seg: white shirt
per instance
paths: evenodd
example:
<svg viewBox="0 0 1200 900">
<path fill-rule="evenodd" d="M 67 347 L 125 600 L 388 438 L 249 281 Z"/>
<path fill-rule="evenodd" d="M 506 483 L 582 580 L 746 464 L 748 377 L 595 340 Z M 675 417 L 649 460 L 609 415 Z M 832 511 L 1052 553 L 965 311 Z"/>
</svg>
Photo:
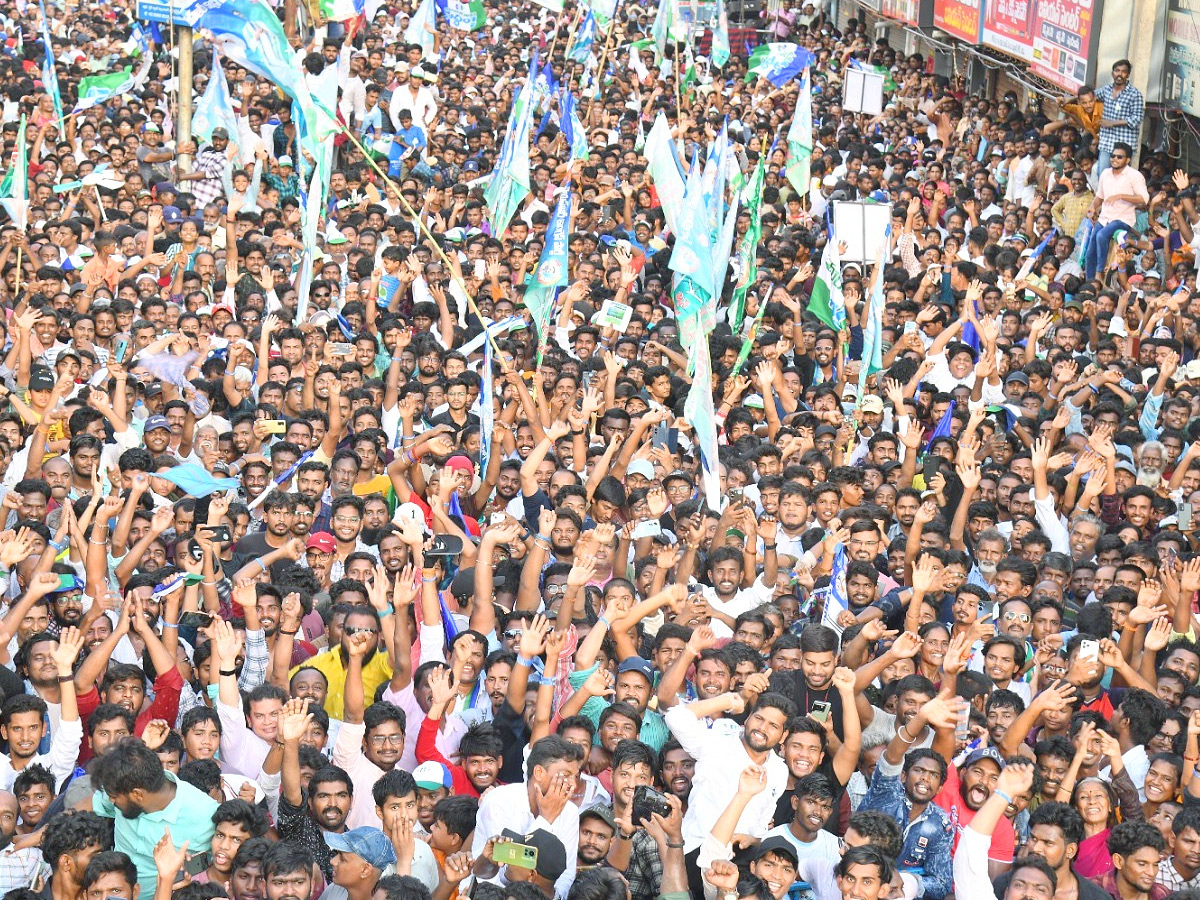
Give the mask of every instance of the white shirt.
<svg viewBox="0 0 1200 900">
<path fill-rule="evenodd" d="M 521 833 L 527 833 L 539 829 L 551 832 L 561 840 L 566 852 L 567 868 L 555 882 L 556 896 L 565 896 L 575 878 L 579 827 L 579 808 L 569 800 L 562 811 L 552 823 L 539 815 L 535 816 L 529 807 L 528 786 L 522 782 L 493 788 L 484 794 L 480 801 L 471 853 L 474 858 L 480 857 L 488 840 L 500 834 L 505 828 Z M 488 880 L 501 884 L 505 883 L 502 869 L 497 878 Z"/>
<path fill-rule="evenodd" d="M 392 94 L 389 103 L 389 113 L 394 130 L 398 132 L 400 128 L 399 111 L 405 108 L 411 112 L 414 124 L 429 126 L 436 117 L 437 109 L 437 103 L 431 91 L 426 86 L 419 87 L 414 97 L 410 87 L 411 83 L 399 86 Z"/>
<path fill-rule="evenodd" d="M 696 761 L 692 790 L 682 829 L 686 853 L 699 847 L 736 794 L 740 775 L 747 766 L 758 761 L 751 759 L 742 740 L 740 728 L 736 733 L 707 728 L 685 705 L 678 705 L 668 710 L 665 716 L 666 724 L 683 747 Z M 786 763 L 776 753 L 769 753 L 765 762 L 767 777 L 766 789 L 753 797 L 744 810 L 734 831 L 761 838 L 767 831 L 779 798 L 786 790 L 788 771 Z"/>
<path fill-rule="evenodd" d="M 82 741 L 83 730 L 81 721 L 77 716 L 74 720 L 61 720 L 53 731 L 49 752 L 45 754 L 38 754 L 31 758 L 26 765 L 43 765 L 55 776 L 56 786 L 60 790 L 63 782 L 73 772 Z M 9 754 L 0 754 L 0 789 L 11 791 L 19 772 L 13 768 Z"/>
<path fill-rule="evenodd" d="M 795 849 L 799 860 L 829 858 L 840 856 L 839 840 L 833 833 L 823 830 L 818 832 L 815 840 L 810 843 L 801 842 L 793 833 L 787 823 L 776 827 L 767 832 L 764 838 L 777 836 L 785 838 Z"/>
</svg>

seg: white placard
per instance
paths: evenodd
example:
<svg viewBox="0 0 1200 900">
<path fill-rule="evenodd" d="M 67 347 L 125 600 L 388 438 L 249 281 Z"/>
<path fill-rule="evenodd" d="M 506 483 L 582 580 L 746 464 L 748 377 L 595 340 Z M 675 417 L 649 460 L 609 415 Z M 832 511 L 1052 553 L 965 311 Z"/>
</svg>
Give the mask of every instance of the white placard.
<svg viewBox="0 0 1200 900">
<path fill-rule="evenodd" d="M 884 75 L 853 68 L 847 68 L 844 73 L 844 86 L 843 107 L 844 111 L 865 113 L 871 115 L 879 115 L 883 109 Z"/>
<path fill-rule="evenodd" d="M 834 201 L 833 206 L 833 218 L 834 240 L 845 241 L 847 250 L 839 255 L 842 262 L 874 263 L 891 218 L 892 208 L 891 204 L 842 201 Z"/>
</svg>

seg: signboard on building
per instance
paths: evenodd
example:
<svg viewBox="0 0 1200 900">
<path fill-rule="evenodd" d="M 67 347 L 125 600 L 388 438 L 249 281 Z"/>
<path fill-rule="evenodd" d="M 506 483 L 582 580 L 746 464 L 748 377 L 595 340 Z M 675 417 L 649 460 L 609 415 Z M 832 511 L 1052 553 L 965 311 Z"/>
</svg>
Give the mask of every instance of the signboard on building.
<svg viewBox="0 0 1200 900">
<path fill-rule="evenodd" d="M 1169 0 L 1166 33 L 1166 57 L 1164 69 L 1163 102 L 1190 115 L 1200 115 L 1200 19 L 1189 0 Z"/>
<path fill-rule="evenodd" d="M 980 38 L 981 0 L 935 0 L 933 20 L 934 27 L 970 44 L 977 44 Z"/>
<path fill-rule="evenodd" d="M 1090 83 L 1094 59 L 1093 34 L 1099 11 L 1094 0 L 1040 0 L 1034 7 L 1032 35 L 1032 72 L 1074 93 L 1084 85 Z"/>
<path fill-rule="evenodd" d="M 1033 50 L 1031 36 L 1033 17 L 1034 0 L 986 0 L 983 30 L 983 42 L 987 46 L 1027 62 L 1033 60 Z"/>
</svg>

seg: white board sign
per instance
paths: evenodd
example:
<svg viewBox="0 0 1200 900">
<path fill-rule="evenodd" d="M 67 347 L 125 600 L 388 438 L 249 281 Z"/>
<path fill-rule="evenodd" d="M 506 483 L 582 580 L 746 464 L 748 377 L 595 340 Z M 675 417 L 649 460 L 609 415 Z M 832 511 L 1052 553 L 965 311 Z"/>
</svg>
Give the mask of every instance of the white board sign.
<svg viewBox="0 0 1200 900">
<path fill-rule="evenodd" d="M 846 242 L 846 252 L 840 254 L 841 261 L 874 264 L 891 218 L 892 205 L 884 203 L 870 203 L 843 201 L 834 201 L 833 206 L 833 227 L 835 240 Z"/>
<path fill-rule="evenodd" d="M 853 68 L 847 68 L 844 73 L 844 84 L 843 107 L 844 111 L 865 113 L 871 115 L 879 115 L 883 109 L 884 76 L 878 73 L 865 71 Z"/>
</svg>

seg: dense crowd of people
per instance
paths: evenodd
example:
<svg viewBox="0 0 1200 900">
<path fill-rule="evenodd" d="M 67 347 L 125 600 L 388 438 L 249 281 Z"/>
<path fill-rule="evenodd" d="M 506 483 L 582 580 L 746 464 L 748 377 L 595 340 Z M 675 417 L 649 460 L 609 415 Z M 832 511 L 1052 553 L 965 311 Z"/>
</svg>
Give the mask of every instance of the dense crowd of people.
<svg viewBox="0 0 1200 900">
<path fill-rule="evenodd" d="M 816 5 L 773 9 L 753 26 L 814 54 L 806 73 L 778 84 L 748 72 L 750 43 L 717 67 L 704 28 L 655 35 L 656 5 L 553 9 L 487 0 L 480 30 L 412 26 L 422 6 L 388 4 L 355 21 L 310 23 L 322 4 L 277 9 L 308 78 L 336 77 L 338 130 L 316 247 L 306 245 L 301 221 L 313 163 L 290 99 L 195 35 L 196 96 L 224 65 L 234 119 L 198 140 L 180 140 L 173 30 L 135 23 L 132 3 L 4 7 L 2 300 L 0 614 L 0 888 L 6 900 L 869 900 L 993 896 L 1007 900 L 1192 900 L 1200 895 L 1200 566 L 1194 509 L 1200 502 L 1200 294 L 1196 282 L 1197 177 L 1139 142 L 1144 106 L 1128 62 L 1058 106 L 976 95 L 871 37 L 861 17 L 841 27 Z M 697 358 L 679 324 L 666 185 L 652 181 L 645 137 L 665 116 L 681 179 L 726 140 L 723 201 L 737 205 L 735 246 L 707 332 L 719 458 L 703 459 L 703 424 L 684 412 Z M 515 99 L 531 71 L 547 80 L 530 137 L 531 186 L 509 223 L 486 203 Z M 542 334 L 528 305 L 555 207 L 569 193 L 569 273 Z M 892 225 L 866 259 L 829 261 L 833 203 L 890 205 Z M 874 117 L 842 109 L 842 76 L 852 66 L 887 74 L 884 112 Z M 84 79 L 127 66 L 148 76 L 105 102 L 70 113 Z M 803 81 L 812 99 L 812 149 L 803 171 L 792 126 Z M 761 161 L 761 203 L 747 201 Z"/>
</svg>

